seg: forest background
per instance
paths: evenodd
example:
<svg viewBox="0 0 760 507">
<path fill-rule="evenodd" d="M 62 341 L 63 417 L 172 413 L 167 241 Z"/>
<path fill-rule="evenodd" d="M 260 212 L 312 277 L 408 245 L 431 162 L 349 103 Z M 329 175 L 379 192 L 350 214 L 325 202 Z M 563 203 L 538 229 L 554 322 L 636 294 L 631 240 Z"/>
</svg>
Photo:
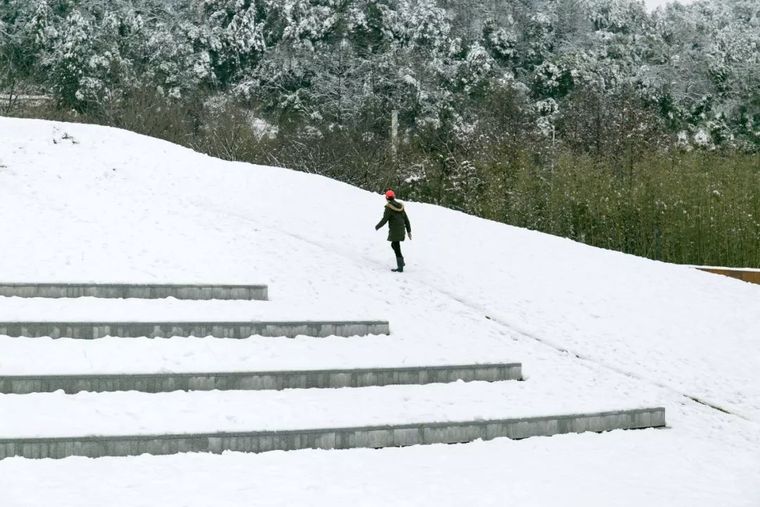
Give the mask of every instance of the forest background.
<svg viewBox="0 0 760 507">
<path fill-rule="evenodd" d="M 648 12 L 642 1 L 630 0 L 0 0 L 0 114 L 97 123 L 123 128 L 175 142 L 218 157 L 286 167 L 321 174 L 375 191 L 393 187 L 402 198 L 431 202 L 495 220 L 566 237 L 597 246 L 678 263 L 760 267 L 760 3 L 756 0 L 699 0 L 686 6 L 674 4 Z M 340 203 L 324 203 L 340 214 Z M 251 199 L 264 190 L 251 188 Z"/>
</svg>

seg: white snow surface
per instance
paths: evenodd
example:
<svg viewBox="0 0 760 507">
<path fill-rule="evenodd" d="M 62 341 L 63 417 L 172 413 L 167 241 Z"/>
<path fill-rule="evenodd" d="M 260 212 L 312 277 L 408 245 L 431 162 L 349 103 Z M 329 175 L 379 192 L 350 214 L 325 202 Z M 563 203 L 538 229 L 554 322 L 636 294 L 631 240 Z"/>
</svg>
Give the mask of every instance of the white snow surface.
<svg viewBox="0 0 760 507">
<path fill-rule="evenodd" d="M 293 320 L 295 314 L 290 305 L 283 301 L 268 302 L 256 301 L 224 300 L 201 301 L 197 300 L 179 300 L 172 298 L 155 300 L 133 299 L 101 299 L 92 297 L 74 298 L 38 298 L 0 297 L 0 321 L 26 321 L 57 322 L 62 320 L 84 322 L 205 322 L 270 321 Z M 337 308 L 331 301 L 315 301 L 300 309 L 297 315 L 303 320 L 378 320 L 379 312 L 356 302 L 347 302 L 346 308 Z"/>
<path fill-rule="evenodd" d="M 624 255 L 418 203 L 406 203 L 415 238 L 403 244 L 408 270 L 402 275 L 389 272 L 393 257 L 383 232 L 373 230 L 383 207 L 383 197 L 315 175 L 214 159 L 162 141 L 103 127 L 0 118 L 0 239 L 0 282 L 265 283 L 272 302 L 107 301 L 0 298 L 0 320 L 125 317 L 148 321 L 155 317 L 282 319 L 388 319 L 391 336 L 225 340 L 206 338 L 62 340 L 0 337 L 0 375 L 183 371 L 228 371 L 522 361 L 526 381 L 351 389 L 268 392 L 136 393 L 0 395 L 0 437 L 16 436 L 242 429 L 521 416 L 664 405 L 669 429 L 577 435 L 379 450 L 273 452 L 269 453 L 53 460 L 0 460 L 0 506 L 306 505 L 577 505 L 760 506 L 760 343 L 755 321 L 760 310 L 760 286 L 669 264 Z"/>
</svg>

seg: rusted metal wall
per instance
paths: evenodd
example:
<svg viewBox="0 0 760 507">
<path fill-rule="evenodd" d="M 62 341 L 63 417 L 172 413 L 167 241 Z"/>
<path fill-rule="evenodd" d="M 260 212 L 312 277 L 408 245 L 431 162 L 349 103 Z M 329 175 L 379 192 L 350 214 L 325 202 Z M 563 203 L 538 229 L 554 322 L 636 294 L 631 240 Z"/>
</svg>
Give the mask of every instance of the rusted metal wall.
<svg viewBox="0 0 760 507">
<path fill-rule="evenodd" d="M 755 270 L 736 268 L 724 268 L 702 267 L 698 267 L 697 269 L 707 272 L 727 276 L 751 283 L 760 284 L 760 270 Z"/>
</svg>

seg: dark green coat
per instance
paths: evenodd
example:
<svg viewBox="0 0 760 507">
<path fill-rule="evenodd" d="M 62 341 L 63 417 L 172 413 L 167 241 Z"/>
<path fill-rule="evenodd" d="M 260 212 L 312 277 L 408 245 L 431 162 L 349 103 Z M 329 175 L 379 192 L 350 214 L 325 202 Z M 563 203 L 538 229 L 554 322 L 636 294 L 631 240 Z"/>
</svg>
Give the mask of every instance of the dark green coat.
<svg viewBox="0 0 760 507">
<path fill-rule="evenodd" d="M 388 241 L 405 241 L 405 231 L 411 232 L 411 227 L 410 222 L 404 208 L 403 204 L 395 200 L 391 200 L 386 203 L 382 220 L 375 226 L 376 230 L 381 228 L 387 222 L 389 225 Z"/>
</svg>

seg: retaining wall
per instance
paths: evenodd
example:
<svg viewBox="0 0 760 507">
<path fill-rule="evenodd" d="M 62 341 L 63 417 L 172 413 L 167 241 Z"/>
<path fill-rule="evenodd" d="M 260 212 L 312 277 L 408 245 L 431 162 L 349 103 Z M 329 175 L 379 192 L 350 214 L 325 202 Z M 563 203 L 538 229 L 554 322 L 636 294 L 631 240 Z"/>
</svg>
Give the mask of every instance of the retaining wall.
<svg viewBox="0 0 760 507">
<path fill-rule="evenodd" d="M 0 376 L 0 394 L 24 394 L 62 390 L 68 394 L 82 391 L 99 392 L 123 391 L 158 392 L 212 390 L 279 390 L 293 388 L 332 388 L 382 386 L 386 385 L 444 383 L 458 381 L 491 381 L 522 380 L 521 364 L 456 365 L 445 366 L 317 370 L 246 372 L 123 374 L 24 376 Z"/>
<path fill-rule="evenodd" d="M 727 276 L 751 283 L 760 284 L 760 270 L 732 268 L 697 267 L 699 270 L 715 274 Z"/>
<path fill-rule="evenodd" d="M 262 452 L 275 450 L 376 448 L 445 443 L 464 443 L 480 439 L 489 440 L 500 437 L 515 439 L 568 433 L 599 432 L 621 429 L 639 429 L 665 426 L 665 408 L 643 409 L 583 414 L 492 420 L 339 428 L 199 434 L 101 436 L 54 438 L 0 439 L 0 459 L 16 456 L 28 458 L 62 458 L 70 456 L 84 456 L 91 457 L 139 455 L 145 453 L 160 455 L 188 452 L 221 453 L 225 451 Z"/>
<path fill-rule="evenodd" d="M 252 322 L 247 322 L 0 322 L 0 335 L 15 337 L 49 337 L 56 338 L 65 337 L 79 339 L 94 339 L 108 336 L 129 337 L 147 337 L 152 338 L 177 336 L 190 337 L 247 338 L 252 336 L 281 337 L 292 337 L 303 335 L 316 337 L 373 335 L 390 334 L 388 322 L 378 321 L 312 321 L 290 322 Z"/>
<path fill-rule="evenodd" d="M 79 297 L 155 299 L 173 297 L 177 299 L 202 300 L 220 299 L 225 300 L 268 300 L 268 287 L 264 285 L 215 285 L 193 284 L 102 284 L 80 283 L 0 283 L 0 296 L 14 297 L 75 298 Z"/>
</svg>

